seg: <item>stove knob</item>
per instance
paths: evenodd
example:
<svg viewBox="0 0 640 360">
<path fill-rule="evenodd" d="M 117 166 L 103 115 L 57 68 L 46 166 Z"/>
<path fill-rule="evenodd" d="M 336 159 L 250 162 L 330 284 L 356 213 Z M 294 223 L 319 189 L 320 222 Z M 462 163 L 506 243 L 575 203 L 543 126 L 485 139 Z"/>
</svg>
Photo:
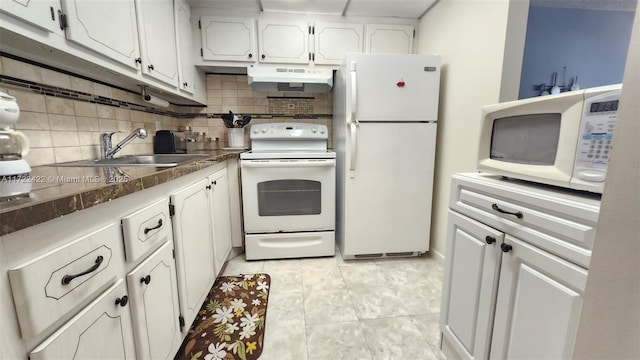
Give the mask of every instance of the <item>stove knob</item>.
<svg viewBox="0 0 640 360">
<path fill-rule="evenodd" d="M 314 132 L 314 135 L 317 131 L 317 129 L 316 128 L 312 128 L 311 130 L 313 134 Z"/>
<path fill-rule="evenodd" d="M 252 131 L 254 134 L 258 134 L 259 133 L 259 129 L 257 127 L 253 127 L 252 130 Z"/>
<path fill-rule="evenodd" d="M 262 133 L 267 133 L 267 131 L 268 131 L 266 127 L 264 127 L 261 129 Z"/>
</svg>

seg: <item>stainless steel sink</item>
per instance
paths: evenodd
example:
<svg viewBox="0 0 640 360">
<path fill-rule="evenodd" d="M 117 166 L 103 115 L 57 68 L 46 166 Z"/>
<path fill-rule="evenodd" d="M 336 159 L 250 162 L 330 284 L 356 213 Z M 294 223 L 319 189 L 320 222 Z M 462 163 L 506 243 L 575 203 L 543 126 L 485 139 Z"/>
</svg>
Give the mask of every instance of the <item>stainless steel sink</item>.
<svg viewBox="0 0 640 360">
<path fill-rule="evenodd" d="M 143 166 L 166 167 L 172 167 L 180 164 L 205 158 L 210 155 L 204 154 L 153 154 L 151 155 L 132 155 L 106 159 L 92 160 L 85 160 L 51 164 L 51 166 L 80 167 L 107 167 L 111 166 L 115 167 L 120 166 Z"/>
</svg>

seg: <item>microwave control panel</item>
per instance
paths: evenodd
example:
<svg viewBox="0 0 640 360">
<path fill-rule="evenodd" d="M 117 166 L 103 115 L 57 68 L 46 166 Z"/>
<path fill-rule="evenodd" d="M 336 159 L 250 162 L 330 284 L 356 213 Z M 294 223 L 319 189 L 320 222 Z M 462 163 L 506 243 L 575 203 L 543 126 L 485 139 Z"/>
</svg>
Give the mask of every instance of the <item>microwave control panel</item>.
<svg viewBox="0 0 640 360">
<path fill-rule="evenodd" d="M 604 181 L 606 176 L 606 170 L 609 160 L 616 121 L 620 91 L 613 92 L 599 95 L 586 100 L 584 107 L 574 172 L 574 176 L 582 180 L 600 182 Z"/>
</svg>

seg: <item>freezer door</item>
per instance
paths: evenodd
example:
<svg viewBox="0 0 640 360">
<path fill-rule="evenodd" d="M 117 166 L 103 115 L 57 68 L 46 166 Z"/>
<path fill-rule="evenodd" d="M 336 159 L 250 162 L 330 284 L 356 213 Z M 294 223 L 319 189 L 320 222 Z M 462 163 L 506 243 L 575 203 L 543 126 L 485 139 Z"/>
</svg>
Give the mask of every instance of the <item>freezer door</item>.
<svg viewBox="0 0 640 360">
<path fill-rule="evenodd" d="M 437 121 L 440 77 L 440 55 L 374 54 L 347 54 L 347 68 L 355 69 L 355 89 L 352 81 L 347 81 L 347 98 L 356 93 L 357 100 L 347 102 L 357 104 L 356 117 L 357 121 Z"/>
<path fill-rule="evenodd" d="M 428 250 L 431 214 L 436 128 L 436 124 L 412 123 L 393 124 L 383 123 L 362 123 L 358 126 L 357 165 L 355 170 L 344 169 L 338 181 L 343 182 L 344 209 L 340 213 L 340 242 L 343 255 L 356 255 L 380 253 L 423 252 Z"/>
</svg>

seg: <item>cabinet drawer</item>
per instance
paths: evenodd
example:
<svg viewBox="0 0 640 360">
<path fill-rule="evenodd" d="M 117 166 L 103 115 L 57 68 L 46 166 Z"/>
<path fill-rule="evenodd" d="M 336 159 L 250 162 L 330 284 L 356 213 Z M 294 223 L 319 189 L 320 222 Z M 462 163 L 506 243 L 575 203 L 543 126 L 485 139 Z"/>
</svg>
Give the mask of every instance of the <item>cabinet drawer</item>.
<svg viewBox="0 0 640 360">
<path fill-rule="evenodd" d="M 532 185 L 526 185 L 479 175 L 471 176 L 458 174 L 453 176 L 451 189 L 450 208 L 497 229 L 511 234 L 539 247 L 584 267 L 588 267 L 599 211 L 599 201 L 590 198 L 588 194 L 583 195 Z"/>
<path fill-rule="evenodd" d="M 123 218 L 122 223 L 125 251 L 127 261 L 135 261 L 145 254 L 156 248 L 171 238 L 172 232 L 169 214 L 169 201 L 166 199 L 150 205 Z"/>
<path fill-rule="evenodd" d="M 126 297 L 126 288 L 124 280 L 120 280 L 107 290 L 32 351 L 28 356 L 32 360 L 67 359 L 134 359 L 135 355 L 128 301 L 123 301 Z"/>
<path fill-rule="evenodd" d="M 118 273 L 122 273 L 124 264 L 121 246 L 122 241 L 119 226 L 113 224 L 72 241 L 67 245 L 42 255 L 8 271 L 13 296 L 22 334 L 26 338 L 39 333 L 112 282 L 116 279 Z"/>
</svg>

